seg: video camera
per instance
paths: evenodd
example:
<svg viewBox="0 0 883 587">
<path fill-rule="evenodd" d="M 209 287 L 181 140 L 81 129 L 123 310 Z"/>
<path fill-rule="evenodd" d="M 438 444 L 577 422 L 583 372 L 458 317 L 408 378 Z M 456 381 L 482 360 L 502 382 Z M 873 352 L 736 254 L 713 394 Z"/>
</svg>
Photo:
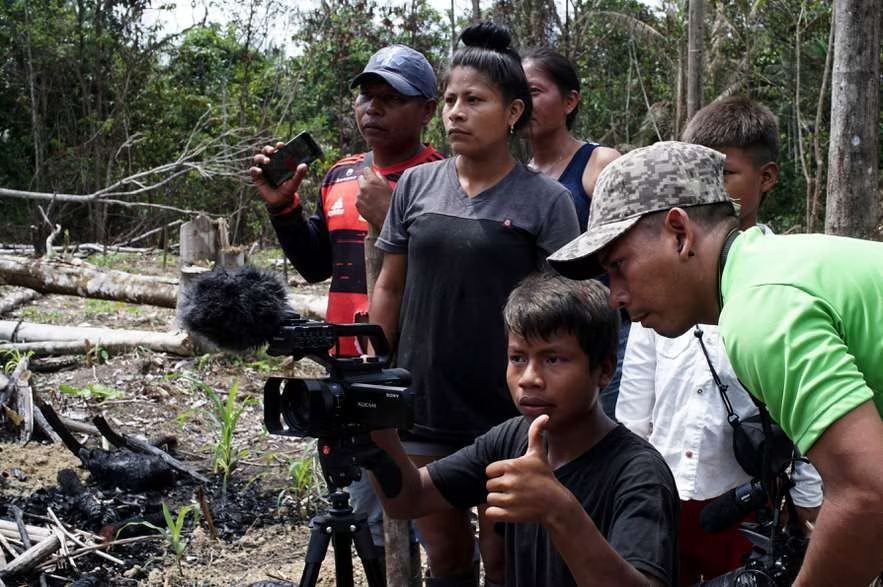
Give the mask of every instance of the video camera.
<svg viewBox="0 0 883 587">
<path fill-rule="evenodd" d="M 410 375 L 405 369 L 389 368 L 389 346 L 381 328 L 373 324 L 334 324 L 306 319 L 292 312 L 270 339 L 267 353 L 275 356 L 288 355 L 297 360 L 308 356 L 327 368 L 327 377 L 319 379 L 302 379 L 271 377 L 264 386 L 264 421 L 268 431 L 274 434 L 319 438 L 362 434 L 376 429 L 393 428 L 408 429 L 413 423 L 413 398 L 407 387 L 410 383 Z M 348 336 L 361 336 L 369 339 L 376 354 L 370 357 L 342 357 L 338 355 L 340 339 Z"/>
<path fill-rule="evenodd" d="M 788 473 L 782 472 L 769 492 L 759 480 L 752 480 L 735 488 L 712 502 L 700 514 L 700 526 L 708 532 L 716 532 L 728 527 L 749 513 L 756 512 L 758 522 L 741 522 L 739 530 L 752 544 L 752 550 L 745 555 L 743 566 L 721 576 L 699 583 L 703 587 L 785 587 L 791 585 L 800 570 L 808 542 L 799 526 L 798 517 L 789 493 L 790 488 L 793 484 Z M 787 521 L 783 521 L 775 504 L 784 502 L 788 510 Z"/>
<path fill-rule="evenodd" d="M 401 482 L 399 471 L 388 455 L 376 447 L 370 437 L 370 431 L 389 428 L 408 429 L 413 423 L 413 395 L 408 389 L 410 374 L 405 369 L 389 368 L 389 346 L 381 327 L 373 324 L 336 324 L 306 319 L 291 311 L 277 331 L 270 339 L 267 353 L 275 356 L 288 355 L 297 360 L 309 356 L 327 369 L 327 377 L 312 379 L 270 377 L 264 385 L 264 424 L 271 434 L 317 438 L 319 443 L 319 458 L 325 478 L 331 487 L 344 487 L 361 477 L 360 467 L 372 469 L 387 496 L 399 493 Z M 376 354 L 369 357 L 339 357 L 341 337 L 360 336 L 370 341 Z"/>
<path fill-rule="evenodd" d="M 309 379 L 270 377 L 264 385 L 264 422 L 269 433 L 281 435 L 318 438 L 320 462 L 327 482 L 334 488 L 345 487 L 361 476 L 361 467 L 372 469 L 388 496 L 396 495 L 400 486 L 400 473 L 388 455 L 375 446 L 370 437 L 370 431 L 388 428 L 408 429 L 413 423 L 413 398 L 409 389 L 410 375 L 405 369 L 389 368 L 390 349 L 381 327 L 373 324 L 336 324 L 307 319 L 292 310 L 288 304 L 286 284 L 274 273 L 249 267 L 232 271 L 219 268 L 199 278 L 183 293 L 179 310 L 182 323 L 187 330 L 222 348 L 237 351 L 268 345 L 266 353 L 276 356 L 289 355 L 296 361 L 308 356 L 325 367 L 326 377 Z M 373 346 L 375 357 L 341 357 L 340 339 L 351 336 L 362 337 Z"/>
</svg>

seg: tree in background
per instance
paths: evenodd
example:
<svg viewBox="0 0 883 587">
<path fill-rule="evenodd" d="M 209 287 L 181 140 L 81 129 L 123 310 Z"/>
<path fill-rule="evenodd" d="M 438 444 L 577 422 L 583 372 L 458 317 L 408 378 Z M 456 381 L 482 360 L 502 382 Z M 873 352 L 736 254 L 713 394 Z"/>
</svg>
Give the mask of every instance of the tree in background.
<svg viewBox="0 0 883 587">
<path fill-rule="evenodd" d="M 678 136 L 686 120 L 687 0 L 663 0 L 655 10 L 636 0 L 473 1 L 467 14 L 439 14 L 424 0 L 323 0 L 307 11 L 278 0 L 223 1 L 225 23 L 206 22 L 176 35 L 166 35 L 142 22 L 146 1 L 53 0 L 36 6 L 24 0 L 0 2 L 0 188 L 0 219 L 3 235 L 19 241 L 31 238 L 29 226 L 44 225 L 31 198 L 25 191 L 81 195 L 50 202 L 46 213 L 71 232 L 73 239 L 118 242 L 182 217 L 182 210 L 200 210 L 230 218 L 238 243 L 269 234 L 265 217 L 244 175 L 256 147 L 270 140 L 283 140 L 308 129 L 327 151 L 326 162 L 365 148 L 352 120 L 352 91 L 347 84 L 380 45 L 402 41 L 425 53 L 440 73 L 448 60 L 451 39 L 476 15 L 510 25 L 521 46 L 550 44 L 570 58 L 582 76 L 583 100 L 575 130 L 580 135 L 624 150 Z M 781 175 L 774 197 L 767 200 L 762 214 L 779 231 L 795 228 L 814 230 L 824 207 L 829 116 L 831 4 L 823 0 L 705 0 L 702 104 L 732 93 L 743 93 L 768 105 L 778 115 L 782 132 Z M 426 136 L 440 150 L 447 148 L 438 116 Z M 169 207 L 160 211 L 106 204 L 113 198 Z M 311 166 L 310 180 L 315 188 L 328 163 Z M 851 76 L 876 80 L 864 65 Z M 867 115 L 880 121 L 878 105 Z"/>
<path fill-rule="evenodd" d="M 878 166 L 880 158 L 879 141 L 880 95 L 880 0 L 837 0 L 834 9 L 834 50 L 831 145 L 829 153 L 830 169 L 825 229 L 829 233 L 869 238 L 875 235 L 879 219 Z"/>
</svg>

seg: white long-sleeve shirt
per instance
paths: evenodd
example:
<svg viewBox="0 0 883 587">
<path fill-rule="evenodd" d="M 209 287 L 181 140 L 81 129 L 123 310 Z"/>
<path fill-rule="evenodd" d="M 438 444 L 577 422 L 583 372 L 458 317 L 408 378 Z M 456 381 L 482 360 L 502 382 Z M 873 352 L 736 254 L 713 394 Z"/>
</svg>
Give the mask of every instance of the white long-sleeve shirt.
<svg viewBox="0 0 883 587">
<path fill-rule="evenodd" d="M 722 397 L 713 380 L 708 362 L 692 329 L 675 339 L 666 338 L 638 324 L 632 324 L 622 366 L 622 379 L 616 406 L 616 418 L 634 432 L 651 442 L 662 454 L 672 471 L 682 500 L 707 500 L 718 496 L 750 479 L 735 459 L 732 444 L 732 431 Z M 738 380 L 732 369 L 716 326 L 700 325 L 712 365 L 723 383 L 728 385 L 727 395 L 735 412 L 742 420 L 757 413 L 758 409 Z M 816 507 L 822 503 L 822 488 L 820 476 L 810 464 L 798 463 L 794 475 L 795 486 L 791 491 L 795 504 L 804 507 Z"/>
</svg>

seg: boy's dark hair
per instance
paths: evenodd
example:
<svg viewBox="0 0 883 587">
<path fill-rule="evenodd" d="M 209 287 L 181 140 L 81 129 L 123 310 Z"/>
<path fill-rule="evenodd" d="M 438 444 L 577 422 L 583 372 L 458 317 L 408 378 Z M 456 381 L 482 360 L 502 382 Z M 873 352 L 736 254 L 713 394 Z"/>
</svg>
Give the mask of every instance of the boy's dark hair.
<svg viewBox="0 0 883 587">
<path fill-rule="evenodd" d="M 757 168 L 769 162 L 777 162 L 779 151 L 779 133 L 777 120 L 769 108 L 744 96 L 729 96 L 715 101 L 699 110 L 689 122 L 683 133 L 682 141 L 717 149 L 733 147 L 743 149 L 750 154 Z"/>
<path fill-rule="evenodd" d="M 562 96 L 566 96 L 572 91 L 580 92 L 580 83 L 579 78 L 571 62 L 563 55 L 548 47 L 539 47 L 526 50 L 522 56 L 522 62 L 528 59 L 532 61 L 554 82 Z M 566 129 L 571 130 L 574 124 L 579 108 L 579 101 L 566 118 Z"/>
<path fill-rule="evenodd" d="M 616 357 L 618 344 L 619 314 L 608 302 L 608 289 L 596 280 L 575 281 L 552 272 L 539 272 L 527 276 L 510 294 L 504 310 L 504 322 L 508 332 L 526 339 L 537 338 L 547 340 L 557 333 L 569 333 L 574 335 L 588 358 L 590 367 L 594 369 L 607 359 Z"/>
<path fill-rule="evenodd" d="M 491 22 L 482 22 L 468 27 L 461 32 L 460 39 L 463 47 L 458 48 L 453 55 L 443 84 L 447 86 L 450 80 L 450 72 L 456 67 L 471 67 L 477 70 L 499 89 L 505 99 L 510 102 L 516 99 L 523 100 L 524 110 L 514 125 L 514 130 L 518 130 L 530 123 L 532 112 L 532 103 L 530 89 L 521 62 L 520 54 L 511 46 L 511 34 L 506 28 Z"/>
</svg>

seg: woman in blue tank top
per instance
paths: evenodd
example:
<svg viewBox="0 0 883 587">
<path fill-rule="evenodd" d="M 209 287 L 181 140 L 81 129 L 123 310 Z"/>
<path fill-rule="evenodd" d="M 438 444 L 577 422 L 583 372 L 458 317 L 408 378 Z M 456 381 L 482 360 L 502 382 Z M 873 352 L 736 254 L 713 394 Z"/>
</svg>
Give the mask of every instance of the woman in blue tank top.
<svg viewBox="0 0 883 587">
<path fill-rule="evenodd" d="M 546 175 L 556 179 L 570 190 L 576 209 L 581 231 L 585 231 L 590 213 L 590 204 L 596 181 L 603 168 L 620 155 L 617 150 L 577 139 L 571 133 L 580 101 L 580 84 L 576 71 L 567 58 L 550 48 L 538 48 L 524 52 L 522 62 L 531 92 L 533 111 L 531 122 L 523 134 L 529 140 L 533 156 L 530 166 Z M 609 385 L 601 392 L 600 397 L 604 412 L 613 417 L 621 373 L 621 366 L 629 331 L 630 319 L 623 313 L 621 323 L 617 369 Z M 606 274 L 601 280 L 606 284 Z"/>
<path fill-rule="evenodd" d="M 571 193 L 577 212 L 581 230 L 585 231 L 589 215 L 591 198 L 597 177 L 605 166 L 620 155 L 617 150 L 577 139 L 570 132 L 575 120 L 580 100 L 580 86 L 578 77 L 571 63 L 562 55 L 549 48 L 537 48 L 525 52 L 522 62 L 530 87 L 533 105 L 533 117 L 525 134 L 529 141 L 533 155 L 530 166 L 565 185 Z"/>
</svg>

